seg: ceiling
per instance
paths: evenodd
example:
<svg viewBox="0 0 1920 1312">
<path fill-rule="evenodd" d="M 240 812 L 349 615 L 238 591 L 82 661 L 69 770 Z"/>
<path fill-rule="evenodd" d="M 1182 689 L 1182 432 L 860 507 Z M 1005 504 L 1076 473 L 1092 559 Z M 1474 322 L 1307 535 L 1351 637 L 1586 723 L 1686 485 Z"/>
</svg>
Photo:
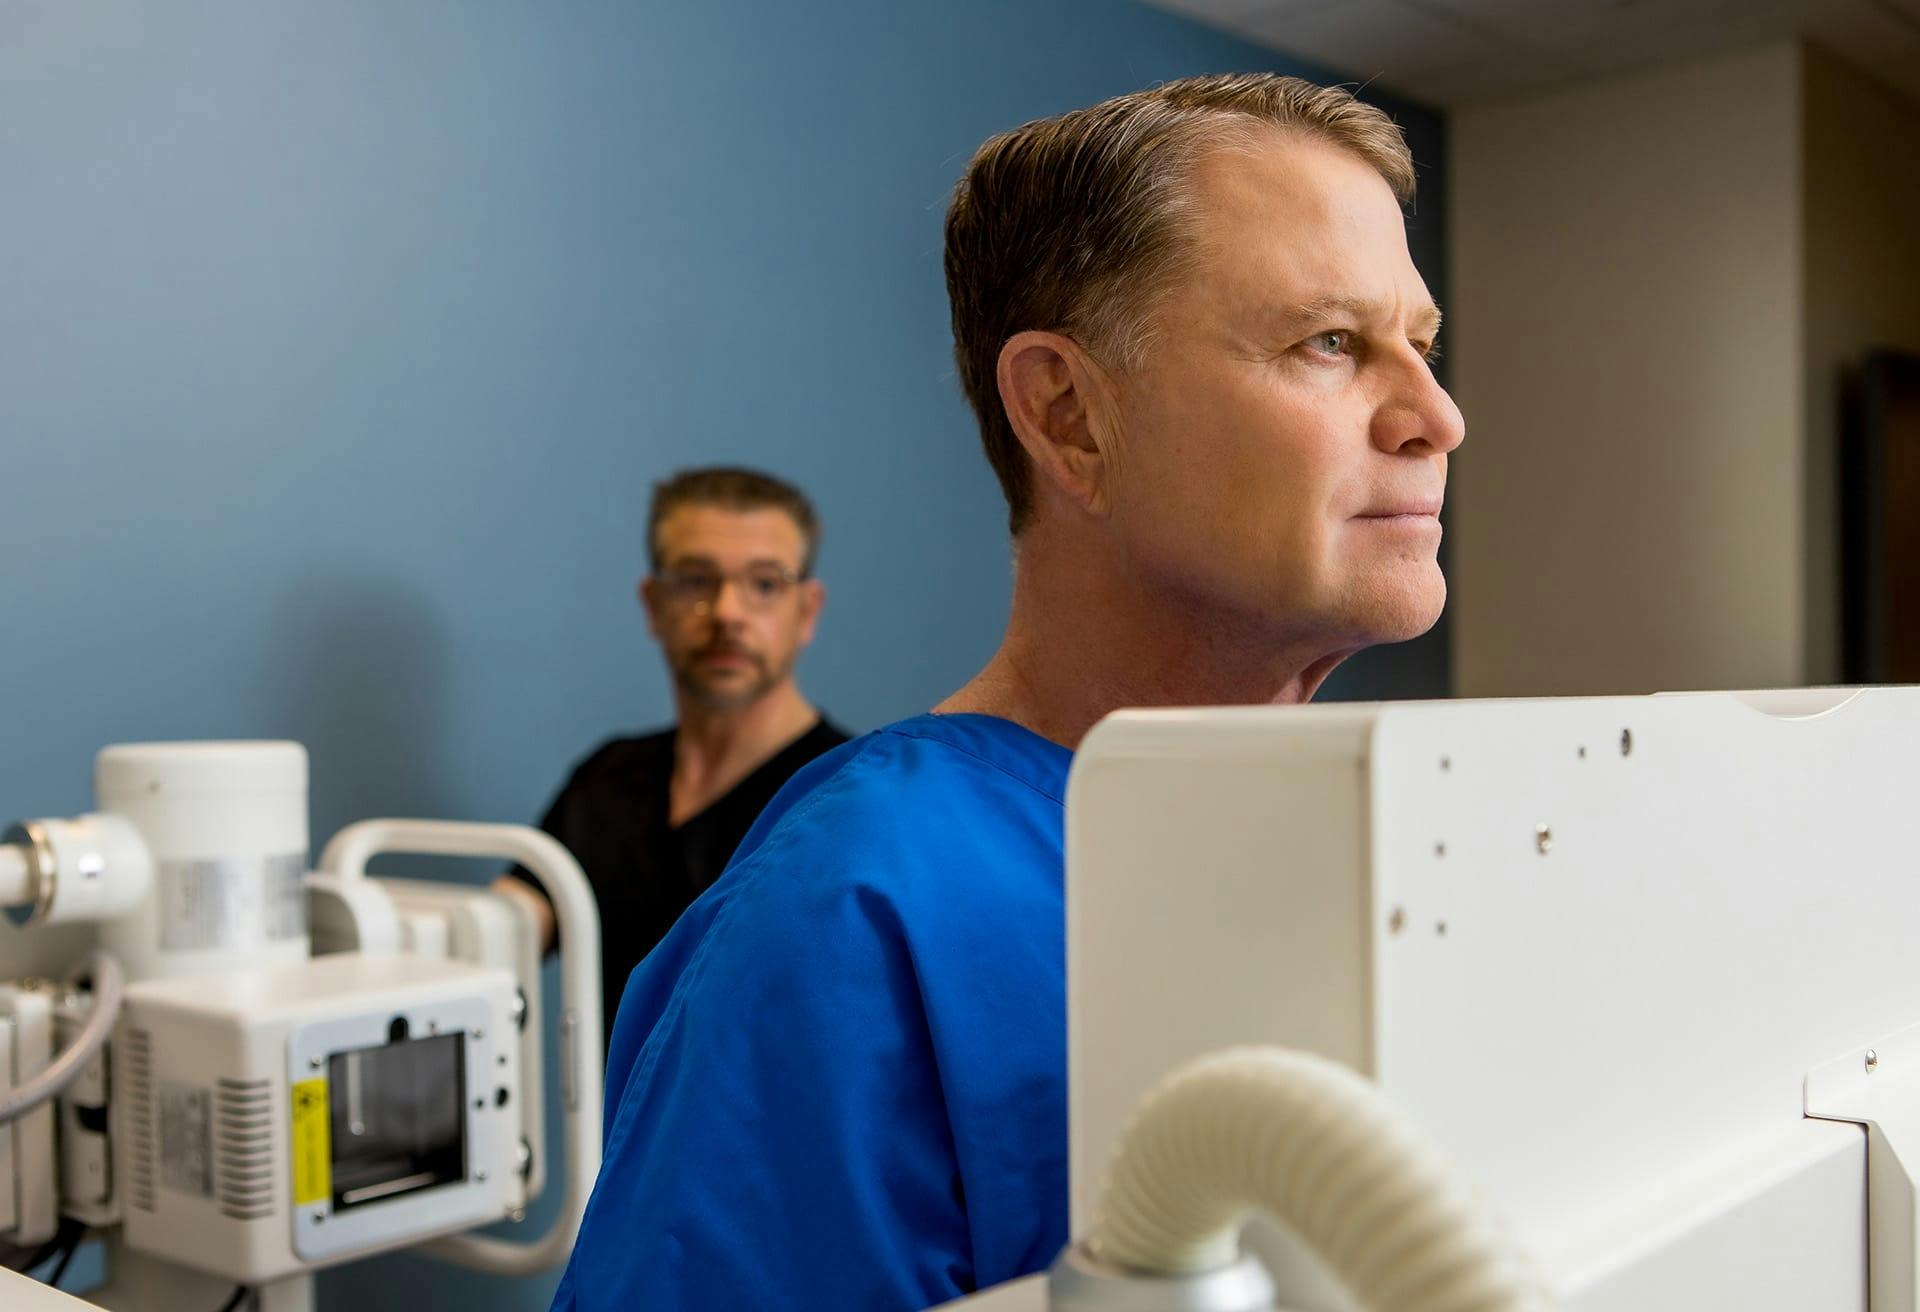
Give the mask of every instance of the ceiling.
<svg viewBox="0 0 1920 1312">
<path fill-rule="evenodd" d="M 1374 80 L 1410 97 L 1446 107 L 1503 98 L 1595 77 L 1792 37 L 1811 38 L 1907 93 L 1920 98 L 1920 0 L 1148 0 L 1284 52 L 1314 60 L 1363 81 Z"/>
</svg>

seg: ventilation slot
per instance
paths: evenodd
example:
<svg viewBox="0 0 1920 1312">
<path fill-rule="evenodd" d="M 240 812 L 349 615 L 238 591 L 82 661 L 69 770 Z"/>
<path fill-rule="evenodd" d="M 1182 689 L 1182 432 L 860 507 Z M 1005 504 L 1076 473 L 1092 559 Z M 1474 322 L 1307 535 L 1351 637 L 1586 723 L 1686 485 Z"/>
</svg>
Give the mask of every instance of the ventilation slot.
<svg viewBox="0 0 1920 1312">
<path fill-rule="evenodd" d="M 124 1042 L 124 1080 L 126 1091 L 126 1122 L 129 1129 L 129 1190 L 131 1205 L 147 1213 L 155 1212 L 155 1138 L 151 1035 L 144 1029 L 131 1028 L 127 1031 Z"/>
<path fill-rule="evenodd" d="M 272 1144 L 273 1118 L 271 1091 L 268 1080 L 240 1081 L 220 1079 L 215 1090 L 214 1133 L 217 1195 L 221 1212 L 229 1218 L 246 1221 L 270 1218 L 275 1212 Z"/>
</svg>

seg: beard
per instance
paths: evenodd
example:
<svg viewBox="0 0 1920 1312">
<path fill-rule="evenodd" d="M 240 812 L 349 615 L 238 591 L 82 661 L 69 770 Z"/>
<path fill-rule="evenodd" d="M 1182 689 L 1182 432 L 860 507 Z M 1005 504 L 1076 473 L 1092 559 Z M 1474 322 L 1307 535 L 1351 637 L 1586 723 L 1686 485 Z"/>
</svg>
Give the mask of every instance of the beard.
<svg viewBox="0 0 1920 1312">
<path fill-rule="evenodd" d="M 677 685 L 689 699 L 707 709 L 719 711 L 739 710 L 756 702 L 777 686 L 791 669 L 791 663 L 777 670 L 761 652 L 721 638 L 686 653 L 674 663 L 673 671 Z M 707 662 L 715 656 L 729 656 L 745 662 L 745 667 L 712 668 Z"/>
</svg>

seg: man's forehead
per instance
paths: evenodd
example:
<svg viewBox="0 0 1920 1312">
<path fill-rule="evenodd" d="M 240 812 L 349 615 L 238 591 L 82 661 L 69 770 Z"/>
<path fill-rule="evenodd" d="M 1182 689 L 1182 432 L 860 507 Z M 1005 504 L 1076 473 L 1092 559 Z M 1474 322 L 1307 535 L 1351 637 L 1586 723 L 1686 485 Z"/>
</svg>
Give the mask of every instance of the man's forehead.
<svg viewBox="0 0 1920 1312">
<path fill-rule="evenodd" d="M 774 549 L 784 554 L 798 551 L 803 545 L 803 532 L 790 514 L 776 507 L 756 507 L 744 508 L 715 505 L 690 504 L 674 508 L 659 524 L 660 547 L 679 554 L 711 553 L 725 551 Z"/>
<path fill-rule="evenodd" d="M 1195 289 L 1211 301 L 1258 319 L 1308 327 L 1331 318 L 1400 319 L 1410 328 L 1437 328 L 1439 315 L 1407 249 L 1403 215 L 1389 185 L 1366 161 L 1331 143 L 1265 132 L 1250 146 L 1212 150 L 1196 165 L 1190 235 L 1196 246 Z"/>
</svg>

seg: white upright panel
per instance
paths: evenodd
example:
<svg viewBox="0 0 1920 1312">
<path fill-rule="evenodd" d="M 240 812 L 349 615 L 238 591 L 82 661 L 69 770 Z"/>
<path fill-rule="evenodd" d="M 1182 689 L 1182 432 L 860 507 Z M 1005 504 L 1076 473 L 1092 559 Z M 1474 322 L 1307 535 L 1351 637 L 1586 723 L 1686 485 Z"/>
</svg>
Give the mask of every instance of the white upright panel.
<svg viewBox="0 0 1920 1312">
<path fill-rule="evenodd" d="M 1857 1127 L 1803 1119 L 1802 1080 L 1818 1064 L 1920 1020 L 1920 955 L 1911 948 L 1920 887 L 1909 871 L 1912 744 L 1920 740 L 1920 690 L 1123 713 L 1095 729 L 1077 758 L 1068 803 L 1069 1011 L 1074 1228 L 1086 1231 L 1108 1154 L 1140 1093 L 1179 1062 L 1230 1043 L 1275 1042 L 1324 1052 L 1370 1074 L 1485 1186 L 1576 1307 L 1697 1307 L 1702 1287 L 1682 1284 L 1751 1236 L 1742 1308 L 1764 1308 L 1864 1306 L 1863 1140 Z M 1780 1225 L 1782 1198 L 1819 1210 L 1805 1225 Z M 1662 1261 L 1676 1271 L 1655 1295 L 1642 1280 Z M 1316 1287 L 1301 1306 L 1339 1306 L 1337 1295 Z"/>
</svg>

